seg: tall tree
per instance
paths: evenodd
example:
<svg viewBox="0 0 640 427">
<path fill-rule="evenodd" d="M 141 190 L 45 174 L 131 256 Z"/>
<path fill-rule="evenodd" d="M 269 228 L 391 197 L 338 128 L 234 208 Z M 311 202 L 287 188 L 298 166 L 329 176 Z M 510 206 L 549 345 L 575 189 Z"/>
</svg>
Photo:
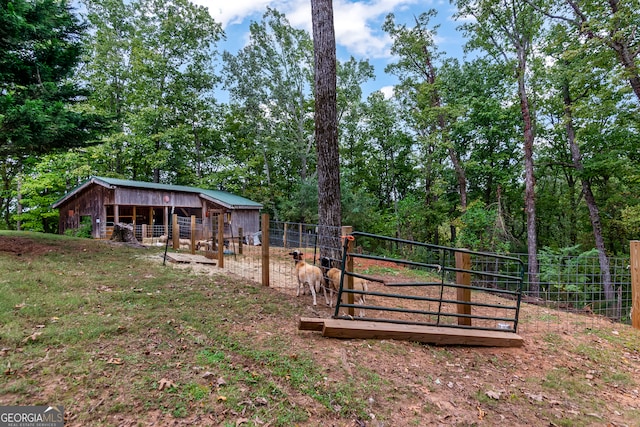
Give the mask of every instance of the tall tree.
<svg viewBox="0 0 640 427">
<path fill-rule="evenodd" d="M 469 47 L 483 49 L 496 59 L 503 61 L 507 69 L 511 68 L 516 79 L 522 117 L 525 173 L 525 197 L 524 201 L 527 221 L 528 278 L 531 293 L 535 295 L 539 294 L 539 270 L 537 254 L 537 234 L 535 194 L 534 145 L 535 138 L 533 114 L 528 85 L 527 76 L 530 71 L 529 61 L 533 51 L 533 43 L 541 28 L 542 19 L 532 6 L 519 0 L 456 0 L 459 11 L 458 16 L 474 17 L 474 21 L 462 25 L 470 37 Z"/>
<path fill-rule="evenodd" d="M 331 248 L 339 247 L 340 228 L 341 224 L 340 171 L 337 122 L 336 82 L 337 80 L 335 34 L 334 30 L 332 0 L 311 0 L 315 64 L 315 134 L 318 156 L 318 191 L 319 243 L 322 256 L 337 258 L 338 253 L 332 253 Z"/>
<path fill-rule="evenodd" d="M 6 226 L 10 227 L 9 206 L 11 200 L 10 189 L 16 176 L 27 159 L 55 151 L 86 145 L 88 141 L 95 139 L 95 132 L 102 127 L 100 116 L 83 112 L 77 107 L 88 93 L 69 81 L 80 60 L 86 27 L 74 14 L 69 1 L 51 0 L 30 1 L 24 0 L 13 0 L 0 2 L 0 157 L 2 161 L 3 190 L 0 202 Z"/>
<path fill-rule="evenodd" d="M 609 49 L 613 52 L 622 71 L 620 75 L 629 83 L 638 101 L 640 102 L 640 32 L 638 27 L 640 20 L 640 9 L 635 1 L 615 0 L 525 0 L 531 5 L 553 19 L 561 21 L 570 25 L 578 36 L 589 41 L 578 48 L 588 55 L 602 56 L 602 47 Z"/>
<path fill-rule="evenodd" d="M 252 134 L 253 141 L 243 141 L 251 143 L 255 161 L 260 160 L 262 172 L 269 190 L 265 204 L 277 220 L 281 218 L 277 207 L 281 200 L 296 192 L 292 190 L 315 178 L 316 155 L 313 134 L 313 102 L 312 98 L 313 82 L 313 45 L 309 34 L 303 30 L 293 28 L 283 14 L 273 9 L 268 9 L 261 22 L 252 22 L 250 26 L 250 40 L 235 56 L 228 52 L 223 53 L 225 87 L 229 90 L 232 109 L 241 113 L 245 122 L 242 126 Z M 295 218 L 304 223 L 309 218 Z"/>
<path fill-rule="evenodd" d="M 557 107 L 560 118 L 558 125 L 563 128 L 564 136 L 562 140 L 568 150 L 573 173 L 567 173 L 567 182 L 570 188 L 575 184 L 574 174 L 581 183 L 582 195 L 587 206 L 593 237 L 598 253 L 601 277 L 606 301 L 612 309 L 615 295 L 612 283 L 609 260 L 606 250 L 600 213 L 592 185 L 593 178 L 586 173 L 580 141 L 576 114 L 582 115 L 594 108 L 586 108 L 596 96 L 608 96 L 606 87 L 608 83 L 603 71 L 591 57 L 580 54 L 581 48 L 580 43 L 575 40 L 565 26 L 561 24 L 554 25 L 548 35 L 545 52 L 554 60 L 547 71 L 553 86 L 549 92 L 554 93 L 560 101 Z M 591 120 L 592 116 L 581 119 Z M 610 310 L 609 315 L 615 314 Z"/>
<path fill-rule="evenodd" d="M 138 0 L 131 2 L 119 0 L 85 0 L 93 28 L 90 50 L 83 76 L 96 91 L 96 97 L 92 98 L 95 106 L 111 113 L 116 121 L 119 130 L 106 141 L 114 158 L 111 173 L 135 179 L 187 183 L 202 180 L 204 155 L 211 141 L 205 140 L 212 120 L 211 112 L 215 102 L 213 94 L 217 79 L 213 71 L 215 45 L 223 35 L 221 26 L 213 20 L 206 9 L 187 0 L 158 1 L 154 0 Z"/>
<path fill-rule="evenodd" d="M 429 20 L 436 15 L 436 10 L 431 10 L 415 18 L 415 24 L 414 28 L 408 28 L 404 25 L 395 25 L 393 15 L 387 16 L 383 27 L 393 39 L 392 52 L 402 58 L 396 63 L 388 66 L 387 70 L 398 74 L 403 79 L 401 83 L 405 91 L 409 91 L 408 96 L 414 97 L 412 114 L 416 116 L 416 122 L 434 137 L 447 153 L 455 172 L 460 198 L 460 207 L 463 212 L 466 208 L 467 202 L 467 182 L 466 173 L 461 161 L 461 156 L 450 137 L 451 124 L 454 120 L 450 106 L 446 105 L 441 92 L 441 84 L 438 74 L 437 62 L 440 56 L 435 43 L 436 28 L 429 29 Z"/>
</svg>

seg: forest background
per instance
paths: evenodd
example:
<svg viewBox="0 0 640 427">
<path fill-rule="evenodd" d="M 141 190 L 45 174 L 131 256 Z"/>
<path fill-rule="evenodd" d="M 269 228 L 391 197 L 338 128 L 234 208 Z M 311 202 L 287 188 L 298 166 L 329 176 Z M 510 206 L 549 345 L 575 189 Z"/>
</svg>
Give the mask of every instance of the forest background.
<svg viewBox="0 0 640 427">
<path fill-rule="evenodd" d="M 640 10 L 633 1 L 559 0 L 455 0 L 455 7 L 474 59 L 462 61 L 439 53 L 435 27 L 430 22 L 437 12 L 426 9 L 411 26 L 400 24 L 389 14 L 382 29 L 392 38 L 395 61 L 385 69 L 400 81 L 390 98 L 377 91 L 364 98 L 361 85 L 374 77 L 370 62 L 353 58 L 337 63 L 337 110 L 343 223 L 362 231 L 439 244 L 453 244 L 477 250 L 529 254 L 529 274 L 535 274 L 538 251 L 569 254 L 598 251 L 606 291 L 607 256 L 628 253 L 630 240 L 640 238 L 640 137 L 638 133 L 640 100 Z M 314 138 L 314 49 L 310 33 L 292 27 L 284 14 L 268 7 L 260 21 L 251 22 L 249 42 L 238 52 L 218 52 L 217 47 L 226 34 L 205 9 L 184 0 L 86 0 L 75 10 L 67 0 L 15 0 L 0 4 L 0 142 L 2 187 L 0 193 L 1 228 L 57 232 L 57 213 L 50 204 L 92 175 L 221 189 L 259 201 L 275 221 L 318 223 L 317 147 Z M 224 103 L 216 99 L 216 90 L 222 88 L 230 95 Z"/>
</svg>

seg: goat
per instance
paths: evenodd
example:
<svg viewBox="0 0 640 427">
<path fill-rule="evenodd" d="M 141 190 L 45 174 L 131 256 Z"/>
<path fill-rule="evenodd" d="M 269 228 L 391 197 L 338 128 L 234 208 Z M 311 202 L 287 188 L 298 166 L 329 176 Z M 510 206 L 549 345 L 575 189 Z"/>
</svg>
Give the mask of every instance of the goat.
<svg viewBox="0 0 640 427">
<path fill-rule="evenodd" d="M 180 240 L 179 238 L 179 244 L 181 248 L 185 248 L 190 250 L 191 246 L 191 240 L 189 239 L 185 239 L 181 238 Z M 158 241 L 160 243 L 167 243 L 167 240 L 172 243 L 172 239 L 163 234 L 163 235 L 159 236 Z"/>
<path fill-rule="evenodd" d="M 341 273 L 342 273 L 340 269 L 334 267 L 328 270 L 326 276 L 327 286 L 330 291 L 331 304 L 333 301 L 333 294 L 339 292 L 340 281 Z M 359 291 L 368 292 L 368 282 L 364 279 L 357 277 L 353 277 L 353 289 Z M 354 294 L 354 300 L 356 304 L 363 306 L 365 305 L 365 294 Z M 359 311 L 359 317 L 365 317 L 365 310 L 361 308 Z"/>
<path fill-rule="evenodd" d="M 196 241 L 196 250 L 199 250 L 212 251 L 214 246 L 212 241 L 210 240 L 198 240 L 200 241 Z"/>
<path fill-rule="evenodd" d="M 309 264 L 304 261 L 304 254 L 297 250 L 293 251 L 288 254 L 292 255 L 295 262 L 295 272 L 298 283 L 297 292 L 297 296 L 300 297 L 300 289 L 302 288 L 303 295 L 306 293 L 304 285 L 308 283 L 313 299 L 313 305 L 317 306 L 316 294 L 316 290 L 322 287 L 327 305 L 331 305 L 327 295 L 326 289 L 323 285 L 323 275 L 320 268 Z"/>
</svg>

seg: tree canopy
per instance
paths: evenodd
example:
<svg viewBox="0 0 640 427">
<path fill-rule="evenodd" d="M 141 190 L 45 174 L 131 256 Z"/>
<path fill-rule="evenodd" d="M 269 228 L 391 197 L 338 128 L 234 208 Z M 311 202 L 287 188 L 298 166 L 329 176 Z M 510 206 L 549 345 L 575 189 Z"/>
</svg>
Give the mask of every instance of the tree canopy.
<svg viewBox="0 0 640 427">
<path fill-rule="evenodd" d="M 640 209 L 640 121 L 637 91 L 639 12 L 624 2 L 569 1 L 563 0 L 455 1 L 457 8 L 467 19 L 461 22 L 467 35 L 469 57 L 452 59 L 439 49 L 434 10 L 426 10 L 405 24 L 389 14 L 383 28 L 390 38 L 393 57 L 386 70 L 374 70 L 367 60 L 336 58 L 335 70 L 335 141 L 319 136 L 314 118 L 322 114 L 315 95 L 328 81 L 317 80 L 314 38 L 305 30 L 293 27 L 283 13 L 270 7 L 250 25 L 248 40 L 238 52 L 217 52 L 225 33 L 204 9 L 186 0 L 85 0 L 88 23 L 83 24 L 64 1 L 23 1 L 2 2 L 0 36 L 0 147 L 6 159 L 2 171 L 5 225 L 14 228 L 20 217 L 29 228 L 51 231 L 50 201 L 93 174 L 223 189 L 257 200 L 276 220 L 320 223 L 321 200 L 337 187 L 341 194 L 330 194 L 333 206 L 340 197 L 342 223 L 364 231 L 435 243 L 459 245 L 493 251 L 530 253 L 530 275 L 535 275 L 535 255 L 540 248 L 596 248 L 601 257 L 628 250 L 628 240 L 638 237 L 637 213 Z M 392 73 L 399 79 L 392 95 L 361 90 L 376 71 Z M 108 116 L 110 129 L 100 133 L 100 144 L 78 150 L 90 140 L 98 115 Z M 217 90 L 226 90 L 229 99 L 216 99 Z M 17 217 L 18 196 L 26 210 Z M 607 271 L 606 258 L 601 258 L 600 270 Z"/>
</svg>

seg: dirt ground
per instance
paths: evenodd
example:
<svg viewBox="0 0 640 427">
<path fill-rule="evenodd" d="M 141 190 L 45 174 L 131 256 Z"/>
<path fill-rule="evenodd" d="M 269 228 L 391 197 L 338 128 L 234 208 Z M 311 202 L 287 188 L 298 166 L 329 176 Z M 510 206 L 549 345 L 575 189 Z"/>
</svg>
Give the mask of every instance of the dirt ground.
<svg viewBox="0 0 640 427">
<path fill-rule="evenodd" d="M 640 415 L 640 348 L 623 349 L 619 363 L 615 363 L 620 374 L 629 375 L 635 383 L 625 386 L 613 384 L 600 387 L 605 377 L 613 374 L 610 367 L 600 370 L 588 355 L 572 353 L 572 349 L 592 348 L 604 354 L 616 349 L 615 341 L 626 334 L 635 336 L 639 333 L 627 325 L 617 324 L 603 317 L 581 313 L 564 312 L 524 303 L 520 307 L 520 321 L 517 333 L 524 339 L 524 346 L 515 348 L 453 346 L 449 348 L 451 359 L 443 363 L 434 359 L 427 346 L 416 352 L 410 343 L 394 342 L 404 350 L 411 352 L 410 365 L 401 365 L 393 358 L 373 357 L 368 361 L 375 364 L 379 370 L 399 384 L 403 383 L 415 389 L 417 402 L 403 402 L 399 407 L 396 420 L 390 424 L 366 424 L 373 426 L 408 425 L 411 417 L 425 401 L 439 413 L 414 425 L 549 425 L 640 426 L 640 417 L 631 423 L 618 408 L 626 408 Z M 571 418 L 581 412 L 564 397 L 564 390 L 545 392 L 530 383 L 544 383 L 551 372 L 564 372 L 586 381 L 606 404 L 586 415 L 592 422 L 565 423 L 543 422 L 538 413 L 551 418 Z M 319 333 L 299 331 L 297 335 L 303 347 L 318 346 L 316 352 L 344 360 L 343 364 L 349 368 L 351 359 L 367 342 L 358 340 L 348 341 L 322 339 Z M 296 284 L 293 273 L 293 263 L 284 253 L 271 260 L 270 286 L 292 298 L 296 298 Z M 260 270 L 255 266 L 247 268 L 230 257 L 224 261 L 226 274 L 235 274 L 260 282 Z M 334 314 L 334 309 L 325 306 L 323 297 L 318 294 L 318 306 L 312 307 L 310 295 L 301 296 L 307 303 L 307 313 L 303 316 L 329 318 Z M 489 400 L 503 401 L 512 399 L 515 404 L 498 409 L 468 398 L 468 390 L 482 390 Z M 200 255 L 189 256 L 194 261 L 190 263 L 175 263 L 174 267 L 191 269 L 202 274 L 219 274 L 221 269 L 197 262 Z M 424 372 L 439 372 L 434 379 L 435 387 L 424 386 L 419 379 Z M 291 333 L 291 325 L 283 325 L 279 333 Z M 355 269 L 367 267 L 361 263 Z M 556 345 L 555 340 L 561 341 L 562 345 Z M 602 338 L 602 334 L 613 339 Z"/>
<path fill-rule="evenodd" d="M 373 417 L 365 422 L 361 420 L 348 424 L 327 424 L 312 414 L 310 425 L 372 426 L 379 427 L 414 425 L 480 425 L 495 426 L 543 425 L 547 426 L 566 425 L 542 420 L 558 418 L 565 420 L 578 415 L 593 421 L 579 425 L 624 426 L 640 426 L 640 419 L 630 419 L 629 413 L 640 414 L 640 348 L 616 348 L 616 339 L 639 333 L 625 325 L 614 324 L 604 318 L 570 313 L 564 314 L 552 323 L 541 320 L 556 314 L 544 308 L 523 304 L 521 327 L 517 332 L 524 338 L 524 346 L 517 348 L 474 347 L 456 346 L 447 349 L 447 359 L 433 352 L 431 346 L 404 342 L 388 343 L 396 348 L 388 355 L 375 354 L 366 340 L 343 340 L 325 339 L 317 333 L 295 330 L 294 324 L 282 324 L 273 334 L 291 334 L 297 348 L 311 351 L 329 365 L 338 363 L 345 369 L 328 372 L 328 381 L 341 381 L 343 374 L 357 368 L 356 361 L 370 365 L 386 379 L 401 388 L 409 390 L 413 398 L 398 402 L 381 401 L 382 397 L 362 397 L 376 400 L 377 405 L 394 405 L 397 409 L 391 420 L 379 422 Z M 540 387 L 549 373 L 556 371 L 568 372 L 591 385 L 603 405 L 586 414 L 582 413 L 561 390 Z M 260 270 L 254 265 L 241 264 L 232 257 L 226 257 L 224 270 L 213 266 L 201 255 L 183 254 L 179 257 L 183 262 L 169 262 L 173 267 L 188 269 L 200 274 L 228 274 L 241 276 L 260 282 Z M 620 384 L 607 380 L 613 373 L 600 370 L 587 354 L 570 351 L 584 346 L 593 347 L 602 352 L 614 351 L 621 359 L 615 363 L 619 373 L 633 378 L 632 383 Z M 289 298 L 296 298 L 296 286 L 292 275 L 293 263 L 282 256 L 280 265 L 272 269 L 270 288 Z M 22 257 L 33 257 L 54 250 L 49 246 L 29 240 L 5 237 L 0 239 L 0 252 L 7 252 Z M 301 316 L 330 318 L 334 310 L 325 306 L 323 297 L 318 297 L 318 307 L 311 306 L 309 295 L 299 297 L 307 302 Z M 555 348 L 552 336 L 563 343 Z M 172 425 L 188 425 L 190 421 L 185 420 Z M 153 255 L 152 260 L 162 262 L 161 256 Z M 590 335 L 589 330 L 599 331 Z"/>
</svg>

